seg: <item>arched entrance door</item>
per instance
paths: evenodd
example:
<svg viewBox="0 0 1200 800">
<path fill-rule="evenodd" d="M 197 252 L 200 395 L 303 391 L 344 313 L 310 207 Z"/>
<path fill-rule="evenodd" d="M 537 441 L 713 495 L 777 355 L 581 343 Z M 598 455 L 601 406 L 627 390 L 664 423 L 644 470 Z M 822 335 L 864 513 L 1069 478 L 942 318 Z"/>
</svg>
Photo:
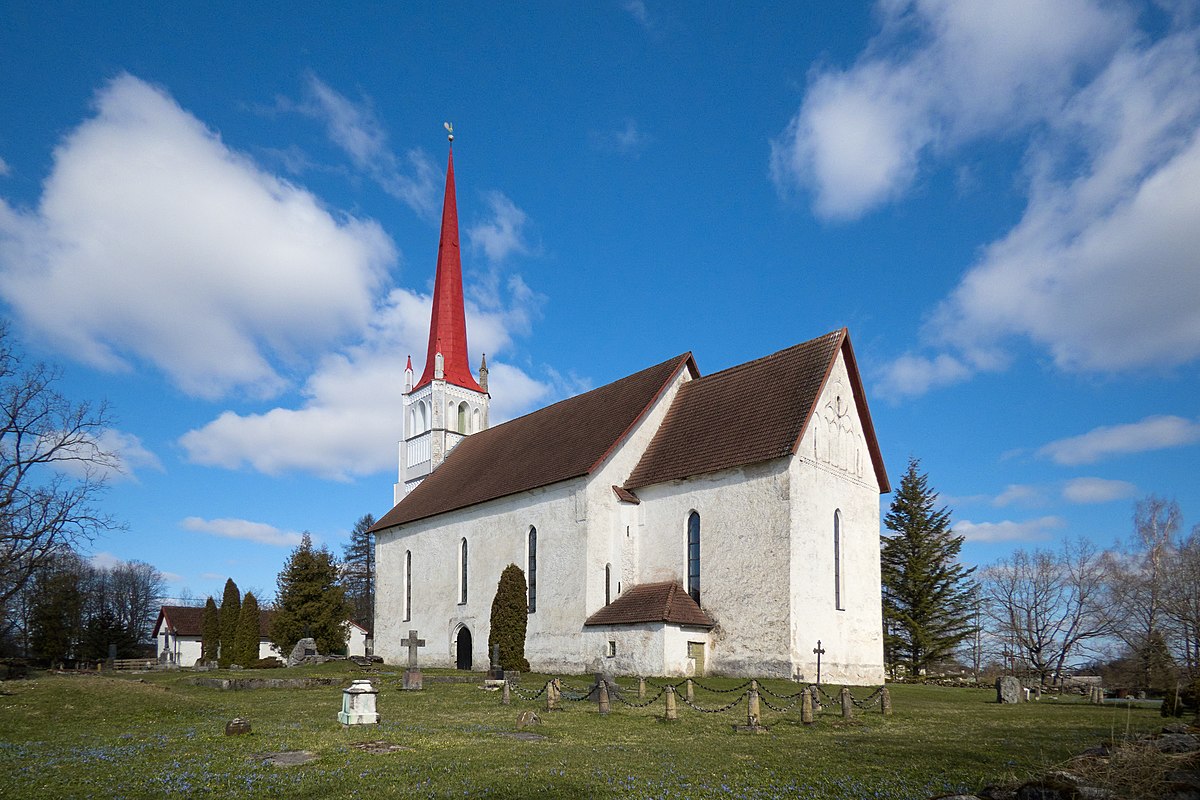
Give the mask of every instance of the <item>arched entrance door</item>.
<svg viewBox="0 0 1200 800">
<path fill-rule="evenodd" d="M 464 626 L 459 629 L 456 645 L 456 668 L 462 670 L 472 670 L 472 636 L 470 630 Z"/>
</svg>

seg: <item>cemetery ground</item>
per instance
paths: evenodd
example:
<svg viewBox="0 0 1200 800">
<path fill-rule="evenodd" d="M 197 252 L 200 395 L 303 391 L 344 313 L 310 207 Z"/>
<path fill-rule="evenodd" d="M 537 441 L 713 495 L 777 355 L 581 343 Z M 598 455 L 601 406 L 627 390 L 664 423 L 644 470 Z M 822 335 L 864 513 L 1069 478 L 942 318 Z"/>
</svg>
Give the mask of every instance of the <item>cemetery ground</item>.
<svg viewBox="0 0 1200 800">
<path fill-rule="evenodd" d="M 402 691 L 402 669 L 362 670 L 344 662 L 292 669 L 197 672 L 187 670 L 79 675 L 43 673 L 0 683 L 0 798 L 306 797 L 552 797 L 919 798 L 1028 777 L 1101 742 L 1128 738 L 1163 726 L 1157 709 L 1116 703 L 1095 707 L 1074 696 L 1015 705 L 997 705 L 994 690 L 891 685 L 893 714 L 884 718 L 878 706 L 845 721 L 834 706 L 817 715 L 814 724 L 802 725 L 798 709 L 784 714 L 762 708 L 766 734 L 735 733 L 732 725 L 746 723 L 746 700 L 726 713 L 701 713 L 679 702 L 677 722 L 664 722 L 664 699 L 638 710 L 614 701 L 610 715 L 600 716 L 595 702 L 563 700 L 561 711 L 546 712 L 544 698 L 502 704 L 500 692 L 481 690 L 482 676 L 470 683 L 440 683 L 437 679 L 463 673 L 427 669 L 424 691 Z M 376 683 L 381 724 L 344 727 L 337 722 L 344 685 L 366 676 Z M 196 685 L 196 678 L 328 679 L 333 685 L 232 690 Z M 709 691 L 740 686 L 742 679 L 704 678 L 695 691 L 695 705 L 715 709 L 737 695 Z M 299 766 L 271 765 L 266 757 L 285 751 L 308 751 L 316 759 Z M 250 735 L 225 736 L 225 724 L 236 716 L 251 721 Z M 536 710 L 542 723 L 517 732 L 517 717 L 523 710 Z M 798 692 L 798 684 L 767 680 L 762 685 L 780 696 Z M 540 689 L 548 676 L 526 675 L 519 682 L 524 691 Z M 637 679 L 617 679 L 636 702 Z M 587 686 L 589 678 L 562 676 L 568 685 Z"/>
</svg>

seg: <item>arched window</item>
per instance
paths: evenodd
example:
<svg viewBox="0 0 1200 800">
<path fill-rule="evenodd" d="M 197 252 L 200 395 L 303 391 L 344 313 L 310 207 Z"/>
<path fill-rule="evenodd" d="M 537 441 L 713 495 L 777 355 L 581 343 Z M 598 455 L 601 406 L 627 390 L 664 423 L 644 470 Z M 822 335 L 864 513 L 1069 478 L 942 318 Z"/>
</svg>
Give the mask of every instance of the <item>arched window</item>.
<svg viewBox="0 0 1200 800">
<path fill-rule="evenodd" d="M 471 432 L 479 432 L 481 429 L 481 414 L 479 408 L 474 408 L 472 414 Z"/>
<path fill-rule="evenodd" d="M 428 409 L 424 400 L 418 402 L 418 416 L 420 425 L 417 432 L 422 433 L 429 429 Z"/>
<path fill-rule="evenodd" d="M 410 408 L 408 422 L 409 422 L 407 432 L 410 437 L 418 433 L 417 426 L 417 411 L 416 406 L 412 408 Z"/>
<path fill-rule="evenodd" d="M 688 593 L 696 603 L 700 604 L 700 515 L 694 511 L 689 515 L 687 529 L 687 554 L 688 576 L 687 585 Z"/>
<path fill-rule="evenodd" d="M 460 590 L 460 604 L 466 604 L 468 596 L 467 582 L 468 580 L 468 548 L 467 541 L 464 537 L 461 542 Z"/>
<path fill-rule="evenodd" d="M 835 595 L 835 609 L 844 611 L 843 596 L 843 576 L 842 572 L 843 550 L 841 527 L 840 510 L 835 510 L 833 524 L 834 589 Z"/>
<path fill-rule="evenodd" d="M 468 409 L 468 404 L 464 401 L 459 404 L 457 410 L 457 431 L 464 434 L 468 433 L 467 427 Z"/>
<path fill-rule="evenodd" d="M 528 535 L 527 582 L 527 599 L 528 613 L 532 614 L 536 611 L 537 585 L 537 533 L 536 528 L 531 526 Z"/>
<path fill-rule="evenodd" d="M 405 579 L 404 577 L 405 588 L 404 621 L 411 621 L 411 600 L 412 558 L 411 551 L 406 551 L 405 560 Z"/>
<path fill-rule="evenodd" d="M 605 565 L 605 606 L 611 603 L 611 572 L 612 570 L 611 563 Z"/>
</svg>

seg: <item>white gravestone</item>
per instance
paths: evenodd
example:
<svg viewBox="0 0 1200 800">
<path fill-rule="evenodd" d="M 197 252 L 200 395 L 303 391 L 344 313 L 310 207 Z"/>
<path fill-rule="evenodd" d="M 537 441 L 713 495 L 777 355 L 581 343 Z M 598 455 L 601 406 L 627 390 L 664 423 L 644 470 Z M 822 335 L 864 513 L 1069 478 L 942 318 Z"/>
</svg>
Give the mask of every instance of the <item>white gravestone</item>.
<svg viewBox="0 0 1200 800">
<path fill-rule="evenodd" d="M 354 680 L 349 688 L 343 689 L 343 703 L 342 710 L 337 716 L 342 725 L 375 724 L 379 722 L 379 715 L 376 709 L 376 699 L 378 692 L 369 680 Z"/>
</svg>

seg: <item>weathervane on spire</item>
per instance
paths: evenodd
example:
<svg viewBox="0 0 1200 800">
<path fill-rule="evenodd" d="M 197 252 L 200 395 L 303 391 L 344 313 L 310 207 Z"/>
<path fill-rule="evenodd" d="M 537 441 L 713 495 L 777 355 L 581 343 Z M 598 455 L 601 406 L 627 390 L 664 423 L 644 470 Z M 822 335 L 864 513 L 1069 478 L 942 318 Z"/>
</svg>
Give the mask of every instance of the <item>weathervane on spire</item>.
<svg viewBox="0 0 1200 800">
<path fill-rule="evenodd" d="M 448 122 L 444 122 L 444 127 L 448 133 L 448 139 L 451 144 L 454 140 L 453 127 L 452 123 Z"/>
</svg>

